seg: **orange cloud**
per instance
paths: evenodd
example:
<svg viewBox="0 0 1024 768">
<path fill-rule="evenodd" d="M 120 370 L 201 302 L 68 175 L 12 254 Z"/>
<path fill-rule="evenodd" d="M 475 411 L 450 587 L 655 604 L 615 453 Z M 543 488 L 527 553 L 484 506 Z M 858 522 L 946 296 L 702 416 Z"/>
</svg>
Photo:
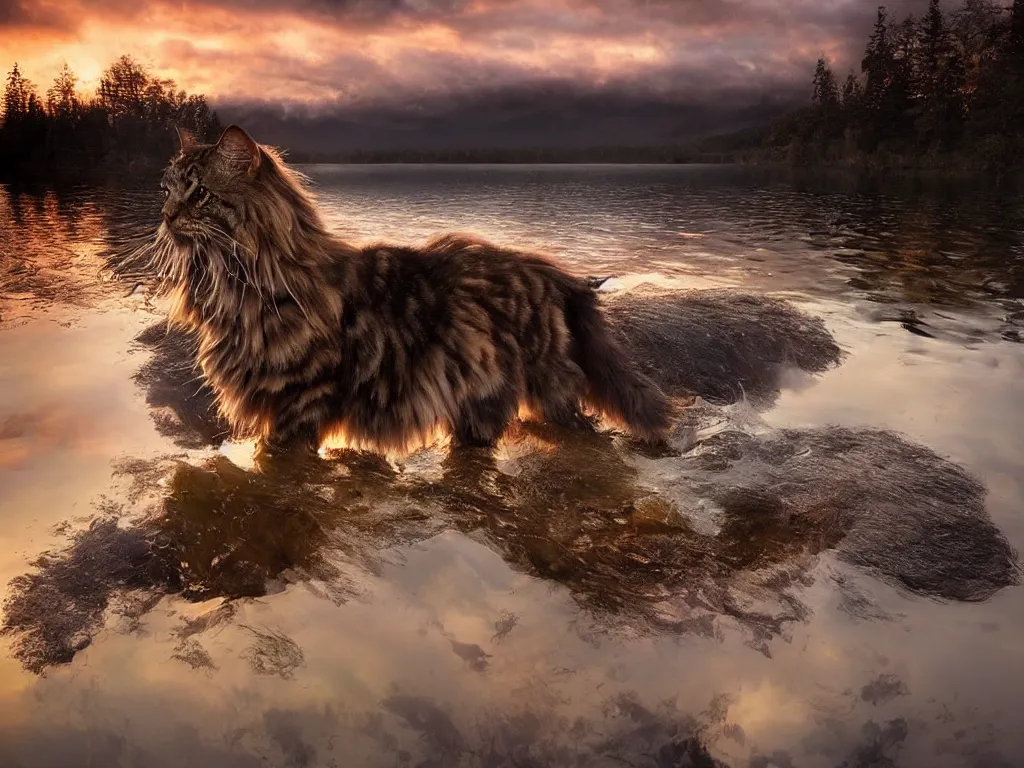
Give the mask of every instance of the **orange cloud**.
<svg viewBox="0 0 1024 768">
<path fill-rule="evenodd" d="M 182 87 L 223 102 L 266 101 L 298 103 L 375 101 L 435 93 L 449 94 L 552 78 L 588 84 L 644 82 L 679 91 L 806 79 L 808 65 L 820 52 L 843 56 L 845 19 L 839 12 L 857 4 L 852 0 L 833 1 L 834 18 L 808 0 L 790 3 L 749 0 L 741 5 L 733 1 L 641 0 L 389 0 L 380 3 L 308 0 L 298 4 L 230 1 L 130 3 L 125 0 L 59 3 L 54 0 L 21 0 L 0 26 L 0 46 L 9 62 L 17 61 L 42 92 L 65 60 L 80 77 L 83 91 L 94 91 L 103 69 L 120 53 L 131 54 L 161 76 L 172 78 Z"/>
</svg>

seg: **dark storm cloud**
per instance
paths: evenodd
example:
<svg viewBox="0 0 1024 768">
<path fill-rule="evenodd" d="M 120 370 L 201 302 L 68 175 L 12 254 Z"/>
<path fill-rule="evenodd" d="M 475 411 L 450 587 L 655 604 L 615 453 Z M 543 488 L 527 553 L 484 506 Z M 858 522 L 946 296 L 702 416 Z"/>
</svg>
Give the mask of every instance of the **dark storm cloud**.
<svg viewBox="0 0 1024 768">
<path fill-rule="evenodd" d="M 815 58 L 830 56 L 840 71 L 857 65 L 877 7 L 864 0 L 184 0 L 0 0 L 0 47 L 38 83 L 47 83 L 64 58 L 94 89 L 99 73 L 117 53 L 128 52 L 187 89 L 206 93 L 227 115 L 246 110 L 267 127 L 268 140 L 296 146 L 288 137 L 298 116 L 319 121 L 321 135 L 347 136 L 361 144 L 364 133 L 385 144 L 441 142 L 476 131 L 487 133 L 497 142 L 519 131 L 520 143 L 530 143 L 539 126 L 549 125 L 548 135 L 581 137 L 589 131 L 588 143 L 614 142 L 624 137 L 650 141 L 703 133 L 708 123 L 735 128 L 808 99 Z M 896 15 L 923 7 L 925 0 L 895 0 L 889 3 Z"/>
<path fill-rule="evenodd" d="M 570 82 L 545 82 L 410 102 L 352 108 L 318 106 L 286 110 L 271 104 L 236 104 L 219 107 L 224 119 L 242 124 L 260 141 L 301 151 L 332 153 L 356 150 L 417 150 L 559 148 L 668 145 L 764 122 L 799 105 L 801 96 L 795 91 L 768 94 L 739 91 L 712 98 L 684 100 L 661 97 L 654 93 L 615 88 L 585 88 Z"/>
<path fill-rule="evenodd" d="M 186 2 L 147 3 L 130 0 L 77 0 L 0 0 L 0 26 L 68 27 L 98 16 L 115 15 L 123 19 L 145 17 L 154 6 L 172 7 L 201 21 L 204 12 L 226 10 L 245 17 L 257 14 L 288 15 L 365 30 L 383 31 L 408 24 L 440 23 L 467 35 L 505 33 L 507 38 L 529 46 L 535 34 L 562 33 L 587 37 L 617 38 L 646 32 L 670 40 L 678 33 L 692 31 L 754 37 L 769 33 L 798 29 L 819 31 L 823 39 L 837 36 L 858 47 L 876 11 L 875 3 L 853 0 L 190 0 Z M 889 0 L 886 5 L 896 15 L 921 8 L 925 0 Z"/>
<path fill-rule="evenodd" d="M 131 0 L 66 0 L 62 2 L 47 0 L 0 0 L 0 27 L 69 28 L 76 27 L 93 17 L 116 15 L 124 19 L 144 17 L 152 6 L 161 5 L 180 8 L 183 13 L 199 14 L 214 9 L 227 9 L 246 15 L 257 13 L 290 14 L 368 28 L 380 28 L 398 20 L 419 21 L 443 21 L 455 19 L 469 4 L 471 0 L 189 0 L 185 2 L 135 2 Z"/>
<path fill-rule="evenodd" d="M 0 29 L 39 28 L 64 29 L 74 26 L 72 18 L 58 6 L 40 4 L 31 0 L 0 0 Z"/>
</svg>

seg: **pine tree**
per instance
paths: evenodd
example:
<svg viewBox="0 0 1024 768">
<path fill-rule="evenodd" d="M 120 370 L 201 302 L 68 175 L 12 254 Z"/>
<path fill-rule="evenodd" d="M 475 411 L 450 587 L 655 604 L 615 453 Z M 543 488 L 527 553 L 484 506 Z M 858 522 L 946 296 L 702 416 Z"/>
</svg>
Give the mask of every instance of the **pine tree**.
<svg viewBox="0 0 1024 768">
<path fill-rule="evenodd" d="M 925 89 L 935 90 L 941 77 L 940 72 L 949 52 L 945 20 L 938 0 L 930 0 L 928 11 L 921 24 L 921 32 L 920 37 L 923 85 Z"/>
<path fill-rule="evenodd" d="M 1005 75 L 1001 79 L 1002 85 L 1001 114 L 1002 132 L 1007 135 L 1011 153 L 1024 160 L 1024 0 L 1015 0 L 1011 9 L 1006 51 L 1008 62 Z"/>
<path fill-rule="evenodd" d="M 1011 10 L 1011 15 L 1009 41 L 1009 54 L 1013 64 L 1024 69 L 1024 0 L 1014 0 Z"/>
<path fill-rule="evenodd" d="M 912 17 L 895 26 L 890 25 L 885 7 L 881 6 L 878 10 L 875 25 L 862 61 L 862 70 L 865 75 L 862 120 L 864 127 L 863 138 L 865 149 L 874 150 L 880 142 L 907 137 L 912 94 L 914 41 Z"/>
<path fill-rule="evenodd" d="M 921 47 L 918 32 L 919 24 L 913 15 L 908 15 L 903 21 L 896 25 L 890 32 L 893 53 L 889 86 L 887 90 L 888 99 L 892 108 L 898 107 L 902 112 L 909 112 L 913 106 L 912 102 L 919 96 L 921 79 L 920 71 Z"/>
<path fill-rule="evenodd" d="M 46 110 L 52 117 L 65 118 L 75 118 L 81 110 L 81 102 L 75 89 L 78 79 L 66 61 L 50 87 L 46 92 Z"/>
<path fill-rule="evenodd" d="M 814 89 L 813 98 L 813 104 L 818 107 L 828 109 L 838 106 L 839 102 L 839 93 L 836 79 L 826 59 L 822 57 L 818 59 L 813 84 Z"/>
<path fill-rule="evenodd" d="M 76 117 L 80 110 L 81 104 L 76 92 L 77 78 L 65 62 L 60 72 L 47 92 L 47 111 L 52 117 L 71 118 Z"/>
<path fill-rule="evenodd" d="M 45 112 L 32 83 L 23 76 L 16 63 L 8 75 L 3 96 L 3 124 L 0 130 L 0 166 L 8 166 L 16 162 L 28 164 L 38 163 L 42 159 L 47 138 L 47 128 Z"/>
<path fill-rule="evenodd" d="M 843 122 L 838 83 L 827 60 L 822 56 L 817 63 L 813 84 L 811 128 L 814 134 L 813 139 L 826 154 L 831 141 L 843 133 Z"/>
<path fill-rule="evenodd" d="M 869 109 L 879 108 L 891 78 L 893 55 L 892 45 L 890 39 L 885 6 L 879 6 L 874 27 L 863 58 L 861 67 L 866 79 L 864 88 L 866 102 Z"/>
<path fill-rule="evenodd" d="M 994 0 L 965 0 L 964 5 L 956 10 L 951 16 L 950 33 L 954 44 L 961 57 L 965 72 L 965 92 L 970 95 L 980 86 L 988 68 L 994 63 L 999 60 L 1007 27 L 1003 22 L 1004 9 Z"/>
<path fill-rule="evenodd" d="M 918 139 L 923 147 L 930 150 L 948 148 L 957 141 L 962 129 L 964 117 L 963 90 L 965 78 L 965 62 L 961 51 L 955 47 L 938 0 L 931 0 L 928 11 L 921 24 L 919 34 L 919 62 L 916 95 L 919 102 L 916 125 Z"/>
<path fill-rule="evenodd" d="M 147 87 L 150 83 L 149 73 L 129 55 L 122 55 L 102 75 L 97 95 L 103 105 L 115 119 L 130 117 L 142 117 L 145 111 Z"/>
<path fill-rule="evenodd" d="M 34 96 L 34 86 L 21 73 L 18 65 L 16 62 L 7 78 L 3 101 L 3 119 L 5 124 L 15 124 L 29 114 L 30 108 L 30 97 Z"/>
<path fill-rule="evenodd" d="M 28 122 L 40 123 L 45 121 L 46 113 L 42 102 L 34 92 L 30 92 L 26 106 L 25 117 Z"/>
<path fill-rule="evenodd" d="M 843 85 L 843 94 L 840 102 L 843 107 L 843 112 L 847 123 L 855 122 L 860 111 L 863 98 L 863 89 L 856 75 L 851 71 Z"/>
<path fill-rule="evenodd" d="M 189 129 L 199 140 L 215 141 L 222 131 L 222 127 L 216 112 L 211 109 L 205 97 L 201 95 L 192 95 L 180 100 L 180 104 L 175 121 L 176 125 Z"/>
</svg>

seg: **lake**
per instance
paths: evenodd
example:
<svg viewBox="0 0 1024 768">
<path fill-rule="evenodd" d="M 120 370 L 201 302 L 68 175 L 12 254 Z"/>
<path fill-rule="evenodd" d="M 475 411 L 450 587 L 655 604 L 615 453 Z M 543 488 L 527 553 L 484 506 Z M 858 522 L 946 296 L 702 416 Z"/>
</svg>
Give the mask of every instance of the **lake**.
<svg viewBox="0 0 1024 768">
<path fill-rule="evenodd" d="M 492 454 L 450 452 L 441 444 L 405 457 L 378 457 L 332 448 L 315 464 L 261 465 L 249 444 L 226 435 L 193 363 L 190 340 L 166 328 L 166 307 L 142 270 L 109 271 L 152 232 L 161 200 L 157 188 L 0 188 L 0 589 L 4 594 L 0 658 L 0 766 L 740 766 L 746 768 L 1024 765 L 1024 600 L 1017 552 L 1024 544 L 1024 196 L 1015 188 L 971 180 L 885 181 L 729 167 L 675 166 L 306 166 L 329 227 L 350 241 L 417 243 L 453 230 L 551 254 L 579 274 L 599 278 L 608 313 L 644 368 L 687 407 L 666 449 L 653 450 L 612 432 L 563 431 L 541 425 L 516 425 Z"/>
</svg>

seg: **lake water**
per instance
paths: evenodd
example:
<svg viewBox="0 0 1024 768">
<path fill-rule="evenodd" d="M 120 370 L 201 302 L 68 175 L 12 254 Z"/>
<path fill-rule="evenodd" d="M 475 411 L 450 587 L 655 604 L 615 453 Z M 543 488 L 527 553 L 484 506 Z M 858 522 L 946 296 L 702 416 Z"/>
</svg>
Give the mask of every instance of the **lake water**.
<svg viewBox="0 0 1024 768">
<path fill-rule="evenodd" d="M 1024 545 L 1024 195 L 980 182 L 883 183 L 716 167 L 307 167 L 329 226 L 351 241 L 416 243 L 455 230 L 554 255 L 578 274 L 601 277 L 609 312 L 647 370 L 689 406 L 667 450 L 653 452 L 617 435 L 516 426 L 492 455 L 449 453 L 443 444 L 400 459 L 332 452 L 316 465 L 259 465 L 249 444 L 227 440 L 181 338 L 166 332 L 163 305 L 140 279 L 113 279 L 104 267 L 150 232 L 161 200 L 156 189 L 0 188 L 0 589 L 4 596 L 0 659 L 0 766 L 704 766 L 1024 766 L 1024 598 L 1015 551 Z"/>
</svg>

